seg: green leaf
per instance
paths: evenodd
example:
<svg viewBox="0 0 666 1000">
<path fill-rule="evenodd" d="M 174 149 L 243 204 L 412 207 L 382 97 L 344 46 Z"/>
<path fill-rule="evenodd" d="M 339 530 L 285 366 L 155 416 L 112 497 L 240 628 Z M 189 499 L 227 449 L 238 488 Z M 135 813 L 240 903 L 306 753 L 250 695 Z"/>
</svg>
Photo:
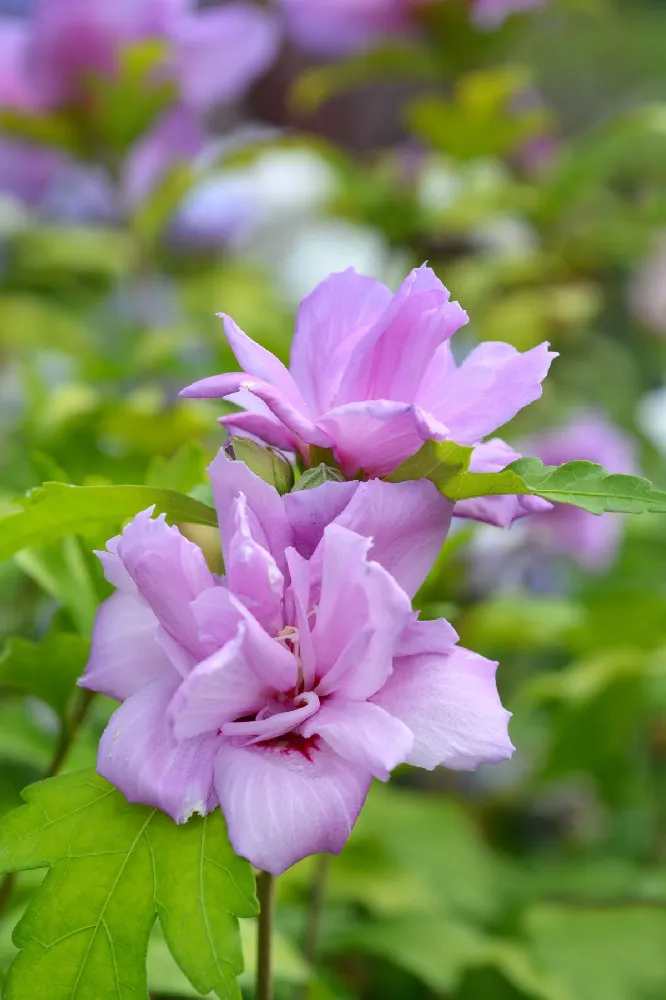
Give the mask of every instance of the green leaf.
<svg viewBox="0 0 666 1000">
<path fill-rule="evenodd" d="M 75 626 L 82 635 L 90 635 L 99 601 L 90 561 L 93 556 L 83 549 L 81 541 L 73 536 L 68 536 L 43 549 L 26 549 L 16 555 L 16 561 L 22 570 L 29 576 L 46 592 L 67 609 Z"/>
<path fill-rule="evenodd" d="M 666 491 L 656 490 L 646 478 L 608 472 L 603 466 L 588 461 L 576 461 L 557 466 L 545 466 L 540 459 L 532 457 L 521 458 L 497 473 L 477 473 L 467 471 L 473 449 L 450 442 L 427 441 L 420 450 L 386 478 L 392 483 L 411 479 L 428 478 L 453 502 L 477 497 L 501 495 L 535 495 L 553 502 L 576 506 L 595 514 L 607 512 L 636 513 L 650 512 L 666 513 Z"/>
<path fill-rule="evenodd" d="M 654 489 L 648 480 L 641 477 L 612 473 L 601 466 L 591 462 L 575 461 L 556 467 L 544 466 L 539 458 L 523 458 L 510 465 L 507 470 L 519 476 L 527 487 L 525 492 L 540 496 L 553 502 L 571 504 L 595 514 L 600 514 L 606 511 L 627 513 L 666 512 L 666 492 Z"/>
<path fill-rule="evenodd" d="M 348 58 L 312 68 L 301 74 L 291 92 L 290 99 L 296 111 L 303 114 L 312 114 L 327 100 L 339 93 L 353 89 L 367 82 L 388 77 L 432 81 L 437 80 L 439 73 L 437 63 L 423 46 L 413 44 L 394 42 L 352 56 Z"/>
<path fill-rule="evenodd" d="M 293 487 L 292 492 L 301 491 L 314 488 L 328 482 L 344 482 L 344 475 L 339 470 L 330 467 L 322 463 L 315 467 L 306 470 L 299 478 Z"/>
<path fill-rule="evenodd" d="M 6 976 L 5 1000 L 30 1000 L 39 995 L 53 1000 L 147 999 L 146 955 L 152 926 L 157 915 L 175 961 L 197 990 L 227 998 L 240 996 L 236 978 L 243 966 L 237 918 L 254 916 L 257 911 L 251 867 L 231 851 L 220 810 L 179 827 L 157 810 L 127 803 L 120 793 L 90 769 L 39 783 L 24 792 L 27 805 L 5 817 L 0 826 L 0 871 L 11 872 L 48 867 L 48 873 L 14 932 L 14 942 L 21 951 Z"/>
<path fill-rule="evenodd" d="M 191 168 L 183 162 L 172 165 L 164 172 L 148 196 L 139 206 L 132 219 L 132 226 L 142 239 L 149 244 L 154 242 L 160 237 L 172 218 L 178 206 L 193 184 L 193 176 Z"/>
<path fill-rule="evenodd" d="M 400 482 L 425 478 L 430 479 L 446 496 L 453 497 L 460 488 L 468 469 L 473 450 L 472 447 L 462 446 L 450 441 L 438 442 L 430 440 L 426 442 L 416 454 L 405 461 L 392 473 L 386 477 L 389 482 Z"/>
<path fill-rule="evenodd" d="M 167 459 L 162 456 L 156 456 L 150 463 L 146 474 L 145 485 L 152 487 L 162 487 L 184 493 L 188 493 L 204 483 L 207 458 L 205 450 L 201 444 L 195 441 L 190 441 L 180 447 L 172 457 Z"/>
<path fill-rule="evenodd" d="M 157 514 L 165 513 L 170 522 L 182 522 L 217 526 L 217 518 L 214 510 L 194 499 L 172 490 L 145 486 L 96 486 L 82 487 L 59 483 L 47 483 L 29 493 L 22 503 L 24 510 L 8 514 L 0 519 L 0 560 L 6 559 L 25 548 L 45 545 L 61 537 L 104 523 L 120 523 L 153 504 Z"/>
<path fill-rule="evenodd" d="M 9 638 L 0 657 L 0 688 L 6 688 L 36 697 L 50 705 L 61 718 L 65 717 L 69 700 L 78 677 L 82 674 L 89 655 L 89 644 L 87 640 L 77 635 L 66 633 L 53 633 L 38 644 L 21 638 Z"/>
<path fill-rule="evenodd" d="M 166 109 L 173 105 L 178 95 L 176 85 L 162 70 L 170 57 L 169 48 L 165 41 L 154 38 L 124 46 L 119 50 L 117 72 L 112 76 L 101 74 L 89 75 L 87 81 L 89 91 L 89 116 L 94 119 L 93 126 L 102 137 L 106 145 L 115 152 L 123 154 L 136 139 L 145 133 L 148 129 Z"/>
<path fill-rule="evenodd" d="M 560 988 L 566 1000 L 649 1000 L 666 995 L 666 908 L 633 906 L 593 907 L 541 904 L 529 912 L 527 919 L 527 931 L 536 958 Z"/>
<path fill-rule="evenodd" d="M 258 476 L 266 482 L 274 486 L 281 495 L 289 492 L 294 484 L 294 471 L 292 466 L 284 456 L 274 448 L 262 446 L 248 438 L 232 436 L 228 439 L 236 459 L 244 462 Z"/>
<path fill-rule="evenodd" d="M 53 112 L 47 114 L 25 111 L 3 106 L 0 110 L 0 128 L 4 135 L 46 146 L 59 148 L 75 153 L 80 153 L 82 148 L 81 137 L 71 119 L 64 114 Z"/>
</svg>

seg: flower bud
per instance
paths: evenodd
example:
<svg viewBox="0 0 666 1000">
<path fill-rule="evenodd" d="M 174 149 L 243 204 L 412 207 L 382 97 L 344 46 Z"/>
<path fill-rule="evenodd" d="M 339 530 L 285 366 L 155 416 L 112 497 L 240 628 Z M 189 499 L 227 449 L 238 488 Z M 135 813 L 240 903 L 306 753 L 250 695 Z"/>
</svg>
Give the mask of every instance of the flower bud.
<svg viewBox="0 0 666 1000">
<path fill-rule="evenodd" d="M 234 436 L 230 438 L 224 450 L 231 459 L 243 461 L 258 477 L 276 488 L 280 495 L 288 493 L 294 485 L 294 472 L 292 466 L 283 454 L 271 447 L 263 447 L 256 442 L 248 438 Z"/>
</svg>

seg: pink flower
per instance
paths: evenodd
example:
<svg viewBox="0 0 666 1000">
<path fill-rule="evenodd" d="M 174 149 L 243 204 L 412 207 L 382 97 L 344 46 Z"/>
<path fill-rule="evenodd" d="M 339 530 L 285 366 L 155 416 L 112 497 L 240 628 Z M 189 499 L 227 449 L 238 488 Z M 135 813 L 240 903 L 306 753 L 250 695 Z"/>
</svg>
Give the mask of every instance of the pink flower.
<svg viewBox="0 0 666 1000">
<path fill-rule="evenodd" d="M 229 397 L 240 390 L 248 412 L 229 414 L 220 421 L 234 431 L 251 434 L 277 447 L 298 452 L 309 462 L 310 446 L 332 450 L 346 475 L 385 476 L 416 452 L 427 439 L 451 440 L 473 446 L 542 394 L 541 383 L 554 356 L 545 343 L 522 354 L 505 342 L 485 342 L 476 347 L 458 367 L 454 361 L 449 341 L 453 334 L 467 322 L 467 315 L 426 264 L 410 273 L 394 296 L 386 286 L 351 269 L 328 277 L 300 305 L 289 368 L 247 336 L 228 315 L 223 317 L 228 342 L 245 372 L 208 377 L 184 390 L 181 395 L 195 397 Z"/>
<path fill-rule="evenodd" d="M 373 776 L 385 781 L 398 763 L 468 769 L 511 756 L 507 719 L 495 686 L 495 664 L 455 645 L 457 637 L 446 620 L 420 622 L 409 601 L 434 561 L 448 528 L 451 506 L 428 481 L 404 483 L 332 483 L 282 498 L 240 462 L 230 462 L 221 452 L 211 468 L 226 570 L 223 580 L 211 575 L 200 549 L 147 510 L 138 516 L 99 555 L 116 593 L 100 607 L 93 635 L 91 657 L 80 684 L 122 701 L 101 740 L 97 769 L 130 799 L 161 808 L 178 822 L 221 805 L 235 850 L 257 866 L 277 874 L 310 853 L 341 850 L 358 816 Z"/>
<path fill-rule="evenodd" d="M 235 99 L 266 67 L 274 57 L 280 39 L 277 24 L 267 11 L 244 0 L 237 0 L 220 8 L 196 12 L 190 0 L 39 0 L 31 21 L 19 27 L 3 21 L 0 25 L 0 52 L 7 60 L 0 71 L 0 103 L 21 107 L 56 107 L 80 102 L 85 93 L 85 78 L 91 74 L 111 76 L 117 71 L 119 53 L 124 46 L 152 39 L 162 40 L 168 44 L 168 69 L 179 85 L 182 103 L 203 110 L 215 101 Z"/>
<path fill-rule="evenodd" d="M 634 443 L 631 438 L 612 424 L 604 414 L 597 412 L 584 412 L 575 415 L 567 424 L 525 442 L 523 446 L 526 453 L 539 457 L 546 465 L 556 465 L 577 460 L 595 461 L 615 473 L 639 474 Z M 603 571 L 612 563 L 622 539 L 624 528 L 624 517 L 610 512 L 599 516 L 569 505 L 555 504 L 550 511 L 530 520 L 528 528 L 532 537 L 551 552 L 566 554 L 591 571 Z"/>
<path fill-rule="evenodd" d="M 418 13 L 426 6 L 440 2 L 444 4 L 447 0 L 277 0 L 285 15 L 287 31 L 297 44 L 307 51 L 326 56 L 343 55 L 363 50 L 388 38 L 402 35 L 418 22 Z M 546 0 L 469 0 L 471 19 L 483 29 L 496 28 L 511 14 L 539 6 Z"/>
</svg>

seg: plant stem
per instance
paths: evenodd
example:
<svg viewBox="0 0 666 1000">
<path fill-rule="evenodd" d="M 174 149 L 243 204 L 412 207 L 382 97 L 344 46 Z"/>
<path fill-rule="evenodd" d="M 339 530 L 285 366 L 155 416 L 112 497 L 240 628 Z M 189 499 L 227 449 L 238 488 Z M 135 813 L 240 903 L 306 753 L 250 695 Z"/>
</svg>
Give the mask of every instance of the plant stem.
<svg viewBox="0 0 666 1000">
<path fill-rule="evenodd" d="M 270 873 L 263 871 L 258 873 L 257 880 L 257 893 L 260 905 L 260 911 L 258 919 L 258 935 L 256 983 L 255 1000 L 272 1000 L 273 994 L 272 971 L 272 945 L 274 913 L 275 879 Z"/>
<path fill-rule="evenodd" d="M 331 857 L 329 854 L 321 854 L 316 861 L 316 865 L 310 889 L 306 917 L 306 924 L 303 943 L 303 950 L 304 956 L 310 965 L 314 966 L 316 962 L 319 939 L 325 908 L 325 901 Z"/>
</svg>

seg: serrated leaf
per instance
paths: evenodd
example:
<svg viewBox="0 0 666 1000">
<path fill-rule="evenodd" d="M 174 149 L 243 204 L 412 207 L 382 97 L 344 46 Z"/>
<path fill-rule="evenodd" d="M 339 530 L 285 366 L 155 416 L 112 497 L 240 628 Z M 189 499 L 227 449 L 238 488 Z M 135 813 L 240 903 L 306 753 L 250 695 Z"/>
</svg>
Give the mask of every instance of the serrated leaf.
<svg viewBox="0 0 666 1000">
<path fill-rule="evenodd" d="M 520 458 L 499 472 L 488 473 L 468 472 L 469 463 L 473 449 L 450 442 L 427 441 L 420 450 L 386 478 L 392 482 L 423 478 L 431 479 L 444 495 L 455 502 L 476 497 L 507 495 L 535 495 L 553 502 L 576 506 L 595 514 L 607 512 L 632 513 L 666 513 L 666 491 L 654 489 L 650 481 L 642 477 L 611 473 L 600 465 L 585 461 L 576 461 L 557 466 L 545 466 L 540 459 L 533 457 Z"/>
<path fill-rule="evenodd" d="M 61 537 L 95 525 L 119 523 L 155 504 L 156 513 L 165 513 L 169 521 L 202 524 L 217 526 L 217 517 L 213 509 L 190 497 L 172 490 L 142 486 L 96 486 L 82 487 L 59 483 L 46 483 L 33 491 L 21 502 L 24 510 L 11 513 L 0 518 L 0 561 L 6 559 L 25 548 L 43 546 Z"/>
<path fill-rule="evenodd" d="M 129 803 L 107 782 L 90 770 L 37 783 L 23 793 L 28 804 L 5 817 L 0 826 L 0 871 L 9 872 L 48 867 L 48 873 L 14 932 L 14 943 L 21 949 L 7 976 L 4 993 L 5 1000 L 31 1000 L 38 995 L 55 1000 L 132 1000 L 147 998 L 146 956 L 152 926 L 157 915 L 174 958 L 197 990 L 227 998 L 240 996 L 236 978 L 243 966 L 237 918 L 254 916 L 257 911 L 251 867 L 231 851 L 220 810 L 179 827 L 157 810 Z"/>
<path fill-rule="evenodd" d="M 454 496 L 460 488 L 464 475 L 468 470 L 473 448 L 459 445 L 450 441 L 439 442 L 430 440 L 425 443 L 416 454 L 406 460 L 392 473 L 385 478 L 390 482 L 400 482 L 425 478 L 429 479 L 447 496 Z"/>
<path fill-rule="evenodd" d="M 650 481 L 642 477 L 611 473 L 602 466 L 591 462 L 575 461 L 556 467 L 545 466 L 539 458 L 522 458 L 508 467 L 523 480 L 529 492 L 554 502 L 572 504 L 599 515 L 605 511 L 627 513 L 666 512 L 666 492 L 654 489 Z"/>
<path fill-rule="evenodd" d="M 306 470 L 299 478 L 293 486 L 291 492 L 297 492 L 310 489 L 315 488 L 328 482 L 344 482 L 344 476 L 339 470 L 326 465 L 322 463 L 312 468 Z"/>
<path fill-rule="evenodd" d="M 6 688 L 36 697 L 49 704 L 61 718 L 65 717 L 69 699 L 74 689 L 76 681 L 83 671 L 89 655 L 89 642 L 81 636 L 67 633 L 53 633 L 38 644 L 21 638 L 9 638 L 0 656 L 0 689 Z"/>
</svg>

